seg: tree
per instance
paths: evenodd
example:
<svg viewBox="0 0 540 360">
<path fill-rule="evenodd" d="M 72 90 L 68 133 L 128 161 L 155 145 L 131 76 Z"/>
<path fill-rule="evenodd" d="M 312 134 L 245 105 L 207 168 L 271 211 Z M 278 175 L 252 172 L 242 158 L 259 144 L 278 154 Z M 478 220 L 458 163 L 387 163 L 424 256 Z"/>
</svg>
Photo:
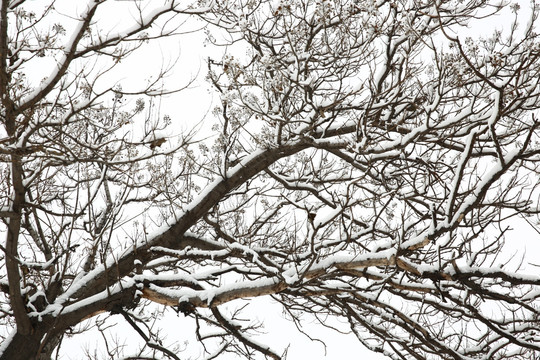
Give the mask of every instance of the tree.
<svg viewBox="0 0 540 360">
<path fill-rule="evenodd" d="M 68 31 L 65 25 L 51 24 L 52 6 L 39 13 L 28 12 L 25 1 L 2 1 L 0 22 L 0 88 L 2 99 L 2 267 L 1 280 L 2 326 L 11 330 L 0 346 L 0 359 L 46 359 L 61 352 L 63 338 L 84 329 L 75 326 L 102 313 L 119 314 L 144 342 L 142 347 L 123 356 L 121 346 L 108 347 L 108 358 L 182 358 L 181 349 L 169 346 L 150 322 L 158 303 L 192 318 L 207 359 L 228 353 L 281 359 L 284 351 L 256 341 L 257 324 L 243 318 L 241 308 L 232 306 L 242 299 L 266 296 L 281 304 L 295 325 L 310 314 L 327 326 L 326 317 L 342 318 L 364 346 L 395 359 L 532 359 L 540 353 L 540 280 L 532 265 L 509 259 L 506 246 L 519 241 L 510 228 L 512 218 L 532 225 L 538 232 L 540 146 L 537 114 L 540 107 L 540 44 L 536 31 L 538 9 L 482 1 L 378 1 L 336 0 L 270 1 L 232 0 L 191 6 L 165 2 L 163 7 L 134 2 L 90 1 Z M 197 15 L 207 24 L 210 42 L 228 47 L 223 59 L 208 59 L 208 78 L 221 98 L 211 135 L 184 134 L 176 145 L 164 139 L 162 130 L 176 126 L 169 117 L 151 118 L 142 101 L 129 100 L 130 95 L 159 95 L 158 82 L 136 91 L 100 84 L 107 71 L 146 41 L 173 33 L 162 26 L 181 23 L 178 15 Z M 107 6 L 132 6 L 142 14 L 128 31 L 104 32 L 99 25 Z M 500 14 L 514 18 L 504 29 L 484 37 L 463 32 Z M 40 82 L 27 78 L 31 63 L 52 57 L 58 66 Z"/>
</svg>

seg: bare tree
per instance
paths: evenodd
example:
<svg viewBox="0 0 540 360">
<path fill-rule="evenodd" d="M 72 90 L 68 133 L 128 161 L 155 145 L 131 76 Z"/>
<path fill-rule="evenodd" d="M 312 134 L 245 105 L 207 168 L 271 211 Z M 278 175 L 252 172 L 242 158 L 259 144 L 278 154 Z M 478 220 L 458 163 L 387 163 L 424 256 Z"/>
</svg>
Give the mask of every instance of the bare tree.
<svg viewBox="0 0 540 360">
<path fill-rule="evenodd" d="M 100 33 L 97 11 L 111 2 L 89 2 L 71 34 L 58 25 L 36 32 L 53 7 L 36 16 L 24 10 L 25 1 L 2 1 L 0 83 L 2 94 L 2 206 L 3 226 L 1 297 L 2 326 L 13 329 L 0 346 L 0 359 L 47 358 L 60 352 L 62 339 L 77 325 L 102 313 L 118 314 L 144 340 L 142 348 L 128 352 L 108 338 L 107 358 L 182 358 L 181 348 L 169 346 L 150 321 L 157 302 L 191 318 L 207 359 L 231 353 L 280 359 L 285 352 L 253 337 L 259 325 L 243 318 L 241 310 L 229 306 L 242 299 L 267 296 L 281 304 L 294 324 L 302 324 L 302 314 L 310 314 L 326 326 L 328 316 L 346 320 L 352 333 L 369 349 L 395 359 L 535 359 L 540 353 L 540 278 L 532 265 L 509 259 L 506 245 L 530 239 L 517 239 L 509 227 L 513 218 L 532 225 L 538 232 L 539 174 L 540 43 L 536 32 L 538 9 L 482 1 L 358 0 L 249 1 L 232 0 L 188 7 L 169 3 L 142 16 L 128 32 Z M 150 26 L 163 18 L 195 12 L 211 26 L 209 41 L 229 48 L 223 59 L 208 59 L 208 78 L 221 97 L 212 137 L 195 146 L 187 135 L 175 146 L 164 147 L 160 131 L 173 125 L 169 119 L 148 119 L 142 101 L 122 104 L 129 91 L 118 88 L 97 89 L 97 81 L 106 73 L 80 66 L 94 57 L 117 63 L 145 39 L 166 35 Z M 29 63 L 42 56 L 53 57 L 58 65 L 40 84 L 25 79 Z M 508 20 L 503 31 L 467 37 L 462 32 L 501 14 Z M 124 127 L 133 122 L 142 128 L 138 141 Z M 97 329 L 106 327 L 96 319 Z"/>
</svg>

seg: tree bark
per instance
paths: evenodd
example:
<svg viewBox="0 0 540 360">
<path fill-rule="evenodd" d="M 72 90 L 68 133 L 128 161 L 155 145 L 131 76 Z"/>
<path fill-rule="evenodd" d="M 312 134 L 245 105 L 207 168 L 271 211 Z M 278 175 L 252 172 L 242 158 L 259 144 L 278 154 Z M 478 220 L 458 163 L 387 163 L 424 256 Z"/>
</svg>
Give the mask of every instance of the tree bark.
<svg viewBox="0 0 540 360">
<path fill-rule="evenodd" d="M 45 360 L 46 358 L 36 356 L 40 348 L 41 338 L 43 334 L 39 332 L 34 332 L 31 334 L 25 335 L 18 332 L 9 340 L 9 345 L 5 348 L 3 353 L 0 356 L 0 360 Z"/>
</svg>

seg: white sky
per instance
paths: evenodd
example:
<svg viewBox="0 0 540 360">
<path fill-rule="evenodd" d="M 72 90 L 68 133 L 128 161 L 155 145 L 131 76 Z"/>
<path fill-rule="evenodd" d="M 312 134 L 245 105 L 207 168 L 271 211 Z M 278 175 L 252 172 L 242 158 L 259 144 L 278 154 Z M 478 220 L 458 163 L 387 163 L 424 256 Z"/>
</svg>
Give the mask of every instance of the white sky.
<svg viewBox="0 0 540 360">
<path fill-rule="evenodd" d="M 164 85 L 170 89 L 185 86 L 190 80 L 195 79 L 192 85 L 178 93 L 164 96 L 161 103 L 162 113 L 170 115 L 179 133 L 185 131 L 205 119 L 201 128 L 202 134 L 216 121 L 211 116 L 212 107 L 217 105 L 218 98 L 211 93 L 209 84 L 204 79 L 207 71 L 206 60 L 209 55 L 218 60 L 223 49 L 215 49 L 210 45 L 205 45 L 203 32 L 199 32 L 159 40 L 139 50 L 120 65 L 115 73 L 117 78 L 107 78 L 121 84 L 124 90 L 136 87 L 158 72 L 161 67 L 177 60 L 174 70 Z M 281 315 L 281 309 L 266 297 L 252 300 L 247 312 L 265 323 L 268 333 L 257 340 L 269 339 L 268 344 L 275 349 L 284 349 L 289 343 L 288 359 L 339 359 L 343 360 L 365 358 L 376 360 L 385 357 L 365 350 L 353 336 L 335 333 L 317 326 L 312 327 L 313 335 L 324 340 L 328 347 L 326 355 L 323 348 L 319 343 L 311 341 L 296 331 L 291 322 L 286 326 Z M 63 351 L 67 358 L 76 359 L 82 358 L 81 345 L 94 342 L 93 337 L 86 336 L 64 340 Z M 540 247 L 540 237 L 529 225 L 522 221 L 515 224 L 522 235 L 537 252 Z M 173 339 L 175 331 L 179 329 L 189 329 L 192 325 L 187 325 L 191 320 L 181 315 L 167 317 L 165 327 L 172 329 L 168 339 Z M 488 20 L 491 26 L 504 26 L 508 19 L 501 16 Z M 138 335 L 128 327 L 124 332 L 116 329 L 129 339 L 138 339 Z M 124 18 L 112 13 L 110 21 L 120 26 Z M 123 320 L 118 314 L 113 320 L 123 324 Z M 523 246 L 516 246 L 516 251 L 523 252 Z M 36 74 L 42 74 L 43 70 L 35 68 Z M 199 25 L 185 24 L 193 29 Z M 482 33 L 482 31 L 471 29 L 472 33 Z M 67 3 L 57 5 L 59 9 Z M 540 253 L 529 250 L 529 254 Z M 120 0 L 118 6 L 124 6 Z M 193 354 L 195 360 L 199 354 Z M 235 359 L 231 356 L 224 358 Z"/>
<path fill-rule="evenodd" d="M 119 83 L 125 91 L 144 87 L 149 79 L 155 79 L 161 68 L 165 68 L 176 62 L 173 69 L 165 80 L 164 87 L 170 90 L 189 86 L 182 91 L 161 97 L 155 106 L 160 106 L 161 117 L 166 114 L 171 116 L 175 130 L 179 134 L 195 127 L 200 129 L 198 138 L 203 138 L 209 134 L 208 130 L 217 120 L 211 116 L 212 108 L 219 103 L 219 98 L 212 92 L 211 85 L 204 79 L 207 73 L 207 60 L 209 56 L 219 61 L 225 48 L 218 48 L 206 43 L 204 33 L 200 31 L 152 41 L 121 62 L 104 80 L 103 87 L 108 86 L 112 83 Z M 296 330 L 292 322 L 284 320 L 280 306 L 267 296 L 246 301 L 240 300 L 231 303 L 232 307 L 249 302 L 245 312 L 253 319 L 264 323 L 267 332 L 253 339 L 268 344 L 279 353 L 288 347 L 288 359 L 356 359 L 362 354 L 374 360 L 385 358 L 364 349 L 352 334 L 341 334 L 308 321 L 306 327 L 313 338 L 319 338 L 327 344 L 326 350 L 319 341 L 312 341 Z M 82 335 L 64 338 L 60 351 L 64 359 L 85 359 L 84 348 L 92 349 L 97 345 L 98 354 L 106 355 L 99 332 L 92 330 Z M 194 321 L 182 315 L 177 316 L 173 311 L 168 311 L 166 317 L 159 323 L 166 331 L 167 340 L 177 340 L 186 341 L 185 334 L 194 332 Z M 125 323 L 121 315 L 110 316 L 109 322 L 121 324 L 111 330 L 129 350 L 141 343 L 139 335 Z M 119 1 L 111 9 L 111 16 L 103 18 L 103 28 L 121 29 L 130 17 L 123 14 L 119 19 L 117 15 L 125 8 L 125 2 Z M 84 8 L 85 1 L 73 2 L 60 0 L 55 8 L 67 16 L 60 20 L 69 32 L 69 16 Z M 43 58 L 38 66 L 27 69 L 28 79 L 42 79 L 56 66 L 52 59 Z M 195 343 L 195 337 L 188 336 L 187 352 L 178 355 L 182 358 L 202 359 L 203 354 L 200 345 Z M 186 23 L 180 30 L 190 31 L 201 27 L 199 22 Z M 30 5 L 39 7 L 48 2 L 39 0 Z M 236 360 L 236 356 L 230 355 L 219 358 Z M 108 314 L 103 314 L 99 318 L 106 318 Z M 344 332 L 348 328 L 342 325 Z M 177 330 L 182 328 L 182 335 Z"/>
<path fill-rule="evenodd" d="M 194 32 L 153 41 L 137 51 L 121 63 L 106 80 L 119 83 L 125 91 L 144 86 L 147 80 L 154 78 L 161 68 L 168 66 L 176 61 L 173 70 L 165 80 L 164 87 L 168 89 L 183 88 L 193 80 L 191 85 L 179 92 L 161 97 L 161 115 L 170 114 L 178 134 L 194 127 L 200 128 L 201 138 L 205 137 L 215 120 L 211 114 L 212 108 L 219 103 L 219 97 L 212 93 L 211 85 L 204 79 L 207 73 L 207 60 L 209 56 L 219 61 L 225 48 L 217 48 L 205 42 L 204 32 Z M 362 354 L 374 360 L 386 358 L 365 349 L 352 334 L 341 334 L 318 325 L 306 324 L 311 336 L 323 340 L 327 345 L 326 350 L 320 342 L 312 341 L 296 330 L 292 322 L 284 320 L 280 306 L 268 297 L 250 299 L 246 314 L 252 314 L 253 318 L 264 323 L 267 333 L 255 338 L 260 342 L 265 342 L 280 353 L 288 346 L 288 359 L 357 359 Z M 100 335 L 95 331 L 81 335 L 63 339 L 61 352 L 68 359 L 80 359 L 84 357 L 83 349 L 87 347 L 91 348 L 100 343 Z M 167 339 L 172 341 L 180 328 L 185 332 L 193 332 L 194 326 L 193 320 L 182 315 L 176 316 L 172 310 L 160 324 L 169 331 L 165 332 Z M 122 324 L 112 329 L 122 341 L 135 346 L 141 340 L 138 334 L 126 324 L 120 315 L 112 316 L 110 321 Z M 187 353 L 178 354 L 182 359 L 189 355 L 194 359 L 202 358 L 201 349 L 192 336 Z M 181 30 L 198 28 L 200 23 L 193 22 L 184 26 Z M 231 303 L 232 307 L 247 302 L 242 300 Z M 228 359 L 237 359 L 230 355 L 219 358 Z M 122 20 L 113 25 L 120 28 Z M 110 17 L 113 23 L 118 17 Z M 62 2 L 56 9 L 62 9 Z M 43 69 L 35 69 L 40 74 Z M 348 327 L 342 326 L 345 331 Z"/>
</svg>

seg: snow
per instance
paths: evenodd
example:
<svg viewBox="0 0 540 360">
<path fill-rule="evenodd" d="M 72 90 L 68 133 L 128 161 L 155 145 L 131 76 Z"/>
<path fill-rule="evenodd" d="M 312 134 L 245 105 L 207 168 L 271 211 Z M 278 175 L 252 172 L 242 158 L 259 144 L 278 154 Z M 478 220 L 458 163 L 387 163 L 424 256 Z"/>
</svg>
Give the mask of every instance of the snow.
<svg viewBox="0 0 540 360">
<path fill-rule="evenodd" d="M 459 218 L 465 213 L 467 209 L 471 207 L 473 203 L 477 200 L 480 194 L 484 189 L 487 185 L 493 182 L 495 178 L 499 176 L 502 169 L 502 166 L 498 161 L 490 170 L 486 172 L 482 180 L 476 185 L 473 193 L 464 201 L 460 207 L 456 212 L 451 222 L 459 221 Z M 508 152 L 504 159 L 505 164 L 511 163 L 514 158 L 520 153 L 520 149 L 515 149 Z"/>
<path fill-rule="evenodd" d="M 85 22 L 84 20 L 92 10 L 95 7 L 99 4 L 96 0 L 93 0 L 88 2 L 86 10 L 80 17 L 81 19 L 71 33 L 71 38 L 66 43 L 63 50 L 64 50 L 63 55 L 57 61 L 56 67 L 52 69 L 51 73 L 46 77 L 47 81 L 45 81 L 22 99 L 20 103 L 21 105 L 34 100 L 37 95 L 43 91 L 54 82 L 58 81 L 58 77 L 63 66 L 65 66 L 68 61 L 68 56 L 71 52 L 75 52 L 77 38 L 85 26 Z M 24 139 L 24 137 L 20 137 L 20 139 Z"/>
<path fill-rule="evenodd" d="M 343 207 L 342 206 L 338 206 L 334 208 L 328 206 L 318 210 L 314 221 L 313 222 L 313 227 L 318 228 L 325 224 L 330 222 L 331 221 L 343 211 Z"/>
<path fill-rule="evenodd" d="M 141 282 L 147 279 L 149 282 L 164 281 L 182 281 L 191 283 L 194 285 L 199 285 L 198 279 L 204 279 L 208 277 L 198 273 L 199 277 L 187 274 L 162 273 L 156 274 L 150 274 L 137 274 L 132 278 L 137 282 Z"/>
<path fill-rule="evenodd" d="M 300 280 L 300 278 L 299 274 L 295 273 L 296 274 L 286 274 L 286 272 L 283 276 L 284 279 L 286 284 L 290 285 L 294 285 L 296 283 Z"/>
<path fill-rule="evenodd" d="M 173 217 L 175 219 L 179 219 L 202 204 L 204 204 L 208 198 L 210 198 L 217 188 L 223 185 L 224 179 L 222 178 L 218 178 L 204 187 L 204 190 L 200 193 L 191 201 L 190 205 L 187 205 L 183 210 L 179 210 Z M 263 149 L 259 149 L 244 157 L 239 164 L 229 170 L 226 175 L 226 178 L 229 178 L 240 172 L 251 162 L 262 155 L 266 153 L 267 150 Z M 152 244 L 152 239 L 158 239 L 159 237 L 170 229 L 170 224 L 163 224 L 162 226 L 155 229 L 148 234 L 148 238 Z M 147 244 L 147 240 L 145 239 L 139 241 L 138 247 L 139 246 Z M 199 237 L 197 235 L 193 234 L 195 237 Z M 212 240 L 205 240 L 210 242 Z"/>
<path fill-rule="evenodd" d="M 457 270 L 453 265 L 448 265 L 444 271 L 450 274 L 463 273 L 479 273 L 478 277 L 486 278 L 493 277 L 500 277 L 501 275 L 510 279 L 515 279 L 523 282 L 536 283 L 540 283 L 540 276 L 536 274 L 528 274 L 513 272 L 508 272 L 496 267 L 473 267 L 466 265 L 459 265 Z"/>
<path fill-rule="evenodd" d="M 456 171 L 454 173 L 453 182 L 451 187 L 452 191 L 448 198 L 447 204 L 446 211 L 447 216 L 451 215 L 453 203 L 458 193 L 459 185 L 462 179 L 461 178 L 462 172 L 466 165 L 470 154 L 472 149 L 473 143 L 477 135 L 480 131 L 480 129 L 474 129 L 470 134 L 467 139 L 466 147 L 465 148 L 456 167 Z"/>
<path fill-rule="evenodd" d="M 3 354 L 6 349 L 10 344 L 16 333 L 17 332 L 16 329 L 13 329 L 2 343 L 0 343 L 0 356 Z"/>
<path fill-rule="evenodd" d="M 490 116 L 487 122 L 490 128 L 493 128 L 497 119 L 499 115 L 499 110 L 501 97 L 499 92 L 494 92 L 492 95 L 494 102 L 493 106 L 492 107 Z"/>
<path fill-rule="evenodd" d="M 54 303 L 49 305 L 46 310 L 47 312 L 51 312 L 50 308 L 55 307 L 54 311 L 58 313 L 58 309 L 63 307 L 65 304 L 70 302 L 72 297 L 83 288 L 87 287 L 87 284 L 91 282 L 95 277 L 100 275 L 104 273 L 107 268 L 111 268 L 115 266 L 117 260 L 114 256 L 110 256 L 105 260 L 106 266 L 103 264 L 98 265 L 95 269 L 92 270 L 87 273 L 82 272 L 78 274 L 69 287 L 63 294 L 58 297 Z M 130 246 L 130 252 L 132 249 Z M 94 295 L 96 296 L 100 294 Z"/>
<path fill-rule="evenodd" d="M 133 278 L 126 278 L 104 290 L 92 296 L 76 301 L 73 304 L 65 305 L 65 303 L 71 301 L 64 296 L 62 296 L 61 300 L 57 299 L 54 303 L 47 306 L 43 311 L 38 313 L 34 312 L 29 313 L 30 316 L 36 316 L 39 318 L 44 315 L 51 314 L 57 317 L 60 313 L 67 314 L 78 311 L 82 308 L 99 302 L 108 298 L 113 295 L 122 291 L 127 288 L 134 286 L 135 282 Z"/>
<path fill-rule="evenodd" d="M 406 249 L 414 248 L 419 245 L 424 243 L 428 237 L 430 233 L 429 229 L 425 230 L 420 234 L 406 241 L 401 244 L 401 248 Z"/>
<path fill-rule="evenodd" d="M 345 266 L 348 268 L 362 269 L 371 266 L 376 263 L 380 263 L 392 259 L 396 253 L 396 249 L 386 249 L 379 252 L 354 255 L 346 251 L 329 256 L 315 264 L 309 269 L 310 271 L 325 270 L 330 270 L 339 266 Z M 300 273 L 308 269 L 299 270 L 295 267 L 292 267 L 285 271 L 283 275 L 292 276 L 297 271 Z"/>
<path fill-rule="evenodd" d="M 524 296 L 522 298 L 523 301 L 528 301 L 540 298 L 540 289 L 536 289 L 536 290 L 530 292 Z"/>
</svg>

